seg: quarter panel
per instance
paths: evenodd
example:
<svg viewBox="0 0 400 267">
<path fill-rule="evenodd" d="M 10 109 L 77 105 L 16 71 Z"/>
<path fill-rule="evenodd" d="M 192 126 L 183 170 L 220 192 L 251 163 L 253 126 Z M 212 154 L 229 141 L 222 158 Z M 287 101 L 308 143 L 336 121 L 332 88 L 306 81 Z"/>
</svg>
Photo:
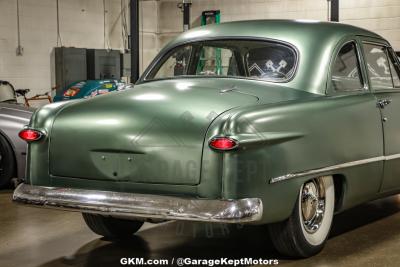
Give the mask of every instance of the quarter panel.
<svg viewBox="0 0 400 267">
<path fill-rule="evenodd" d="M 257 106 L 250 109 L 241 109 L 231 113 L 230 118 L 225 126 L 223 135 L 257 134 L 262 142 L 257 146 L 242 147 L 238 150 L 225 153 L 223 161 L 223 197 L 228 198 L 259 197 L 263 199 L 264 207 L 264 222 L 272 222 L 282 220 L 288 217 L 292 211 L 301 184 L 310 177 L 304 177 L 270 184 L 270 179 L 274 177 L 365 159 L 383 156 L 382 130 L 380 122 L 380 114 L 376 106 L 376 98 L 371 94 L 367 93 L 360 95 L 322 97 L 312 100 L 282 103 L 271 106 Z M 348 183 L 344 206 L 351 206 L 374 197 L 377 193 L 382 179 L 382 164 L 378 163 L 374 165 L 365 165 L 337 171 L 344 174 Z M 284 138 L 277 140 L 268 136 L 276 136 L 277 133 L 297 133 L 296 138 Z"/>
</svg>

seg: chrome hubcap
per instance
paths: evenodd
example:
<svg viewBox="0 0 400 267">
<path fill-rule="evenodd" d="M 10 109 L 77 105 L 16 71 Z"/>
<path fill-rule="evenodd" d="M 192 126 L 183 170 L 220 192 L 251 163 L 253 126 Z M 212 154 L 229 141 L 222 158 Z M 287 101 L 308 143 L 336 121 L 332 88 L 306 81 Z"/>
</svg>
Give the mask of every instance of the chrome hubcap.
<svg viewBox="0 0 400 267">
<path fill-rule="evenodd" d="M 322 179 L 314 179 L 304 184 L 301 194 L 301 200 L 302 222 L 304 227 L 307 232 L 312 233 L 316 232 L 319 228 L 322 222 L 325 210 L 325 191 Z"/>
</svg>

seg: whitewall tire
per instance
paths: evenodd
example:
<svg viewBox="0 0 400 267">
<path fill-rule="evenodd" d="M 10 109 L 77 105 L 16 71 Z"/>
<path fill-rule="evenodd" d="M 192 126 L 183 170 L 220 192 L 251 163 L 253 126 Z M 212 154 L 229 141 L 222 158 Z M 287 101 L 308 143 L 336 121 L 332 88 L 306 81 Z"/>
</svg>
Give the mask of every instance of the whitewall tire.
<svg viewBox="0 0 400 267">
<path fill-rule="evenodd" d="M 333 178 L 330 176 L 323 176 L 308 181 L 301 186 L 298 198 L 291 216 L 285 221 L 269 225 L 269 230 L 272 241 L 277 250 L 282 254 L 293 257 L 308 257 L 316 254 L 321 251 L 329 235 L 334 212 L 335 194 Z"/>
</svg>

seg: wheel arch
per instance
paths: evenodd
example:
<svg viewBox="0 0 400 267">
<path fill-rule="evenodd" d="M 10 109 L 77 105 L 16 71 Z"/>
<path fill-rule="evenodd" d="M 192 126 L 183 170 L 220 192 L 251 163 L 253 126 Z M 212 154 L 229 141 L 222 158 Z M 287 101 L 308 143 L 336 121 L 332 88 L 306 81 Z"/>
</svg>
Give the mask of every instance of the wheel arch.
<svg viewBox="0 0 400 267">
<path fill-rule="evenodd" d="M 0 139 L 3 139 L 10 147 L 12 151 L 13 157 L 15 164 L 13 171 L 13 175 L 15 178 L 18 174 L 18 170 L 19 164 L 16 155 L 16 150 L 15 146 L 9 137 L 1 130 L 0 131 Z"/>
<path fill-rule="evenodd" d="M 335 194 L 335 206 L 334 211 L 337 212 L 341 210 L 342 210 L 343 207 L 344 197 L 346 189 L 346 176 L 342 174 L 332 174 L 334 184 Z"/>
</svg>

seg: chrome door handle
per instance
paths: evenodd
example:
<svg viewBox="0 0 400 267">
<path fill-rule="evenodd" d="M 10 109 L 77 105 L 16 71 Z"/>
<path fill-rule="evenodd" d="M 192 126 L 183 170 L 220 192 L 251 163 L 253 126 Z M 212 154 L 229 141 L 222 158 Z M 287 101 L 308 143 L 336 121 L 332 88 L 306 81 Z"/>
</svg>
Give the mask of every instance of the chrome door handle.
<svg viewBox="0 0 400 267">
<path fill-rule="evenodd" d="M 391 99 L 380 99 L 382 100 L 378 100 L 377 105 L 378 107 L 382 109 L 386 106 L 390 104 L 392 101 Z"/>
</svg>

